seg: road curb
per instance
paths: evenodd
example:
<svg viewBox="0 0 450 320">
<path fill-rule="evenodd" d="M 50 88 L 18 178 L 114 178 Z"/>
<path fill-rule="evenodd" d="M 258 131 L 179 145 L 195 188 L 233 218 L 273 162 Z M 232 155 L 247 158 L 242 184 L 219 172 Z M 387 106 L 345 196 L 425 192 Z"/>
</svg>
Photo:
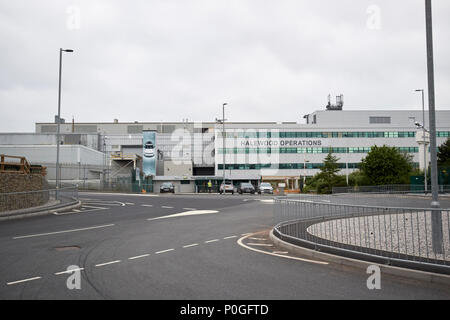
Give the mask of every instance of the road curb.
<svg viewBox="0 0 450 320">
<path fill-rule="evenodd" d="M 63 205 L 54 206 L 46 208 L 43 208 L 37 211 L 24 213 L 20 213 L 12 215 L 6 216 L 0 216 L 0 222 L 3 221 L 18 219 L 22 219 L 32 217 L 40 216 L 54 213 L 55 212 L 61 210 L 68 210 L 75 209 L 81 207 L 81 201 L 79 201 L 74 204 L 66 205 L 67 206 Z M 29 208 L 28 211 L 30 210 Z"/>
<path fill-rule="evenodd" d="M 342 266 L 351 267 L 366 270 L 368 266 L 375 264 L 370 262 L 329 254 L 301 247 L 287 242 L 280 239 L 273 234 L 273 229 L 269 233 L 270 238 L 277 246 L 303 256 L 319 259 Z M 377 264 L 380 268 L 380 271 L 385 274 L 403 278 L 410 279 L 432 283 L 450 285 L 450 276 L 434 273 L 392 266 Z"/>
</svg>

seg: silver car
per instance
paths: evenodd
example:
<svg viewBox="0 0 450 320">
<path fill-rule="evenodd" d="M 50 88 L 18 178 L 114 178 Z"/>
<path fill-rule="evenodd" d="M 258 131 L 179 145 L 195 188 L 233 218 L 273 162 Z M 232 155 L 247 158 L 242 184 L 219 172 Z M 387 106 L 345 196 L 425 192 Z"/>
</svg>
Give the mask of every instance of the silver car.
<svg viewBox="0 0 450 320">
<path fill-rule="evenodd" d="M 261 183 L 259 187 L 258 193 L 261 194 L 267 193 L 269 194 L 273 194 L 273 188 L 270 183 Z"/>
</svg>

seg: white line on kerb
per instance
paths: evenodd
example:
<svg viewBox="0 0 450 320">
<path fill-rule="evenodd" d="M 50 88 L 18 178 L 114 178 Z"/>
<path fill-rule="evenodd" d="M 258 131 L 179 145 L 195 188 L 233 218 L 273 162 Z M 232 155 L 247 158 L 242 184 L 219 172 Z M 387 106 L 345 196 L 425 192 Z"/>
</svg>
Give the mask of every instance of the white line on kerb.
<svg viewBox="0 0 450 320">
<path fill-rule="evenodd" d="M 214 240 L 209 240 L 204 242 L 204 243 L 208 243 L 215 242 L 219 241 L 219 239 L 212 239 Z"/>
<path fill-rule="evenodd" d="M 235 235 L 231 236 L 225 237 L 223 238 L 224 240 L 228 239 L 237 238 L 237 236 Z"/>
<path fill-rule="evenodd" d="M 78 271 L 82 271 L 85 269 L 83 268 L 75 268 L 77 269 L 73 269 L 60 272 L 55 273 L 55 275 L 58 275 L 72 273 Z"/>
<path fill-rule="evenodd" d="M 147 257 L 151 254 L 145 254 L 141 255 L 128 258 L 128 260 L 132 260 L 142 258 Z"/>
<path fill-rule="evenodd" d="M 261 253 L 279 257 L 306 262 L 324 265 L 328 265 L 330 263 L 320 261 L 307 259 L 289 256 L 288 255 L 278 254 L 260 250 L 249 246 L 243 243 L 243 242 L 247 237 L 248 236 L 243 236 L 245 237 L 240 238 L 237 242 L 239 245 L 250 250 Z"/>
<path fill-rule="evenodd" d="M 196 243 L 192 244 L 183 246 L 183 248 L 187 248 L 195 246 L 198 246 L 198 243 Z"/>
<path fill-rule="evenodd" d="M 108 262 L 95 265 L 95 267 L 99 267 L 112 264 L 119 263 L 122 261 L 120 260 L 114 260 L 116 261 L 112 261 Z"/>
<path fill-rule="evenodd" d="M 247 245 L 260 246 L 265 246 L 270 247 L 274 245 L 272 244 L 256 243 L 247 243 Z"/>
<path fill-rule="evenodd" d="M 65 233 L 81 231 L 96 229 L 101 228 L 110 227 L 116 225 L 114 224 L 110 224 L 106 225 L 103 225 L 90 227 L 84 228 L 76 229 L 61 231 L 46 233 L 29 235 L 23 236 L 13 237 L 13 239 L 21 239 L 26 238 L 43 236 L 50 235 Z"/>
<path fill-rule="evenodd" d="M 11 285 L 25 282 L 41 279 L 41 277 L 34 277 L 32 278 L 31 278 L 15 281 L 7 283 L 7 285 Z"/>
<path fill-rule="evenodd" d="M 174 250 L 176 250 L 172 248 L 172 249 L 163 250 L 161 251 L 155 252 L 155 254 L 159 254 L 169 252 Z"/>
</svg>

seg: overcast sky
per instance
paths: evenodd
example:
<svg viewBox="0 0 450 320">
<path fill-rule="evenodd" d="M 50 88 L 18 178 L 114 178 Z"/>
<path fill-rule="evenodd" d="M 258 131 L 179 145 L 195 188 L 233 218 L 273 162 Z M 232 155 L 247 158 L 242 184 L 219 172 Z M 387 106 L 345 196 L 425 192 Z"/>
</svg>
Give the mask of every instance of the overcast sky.
<svg viewBox="0 0 450 320">
<path fill-rule="evenodd" d="M 72 48 L 75 53 L 65 53 L 63 59 L 62 117 L 69 121 L 74 117 L 76 122 L 140 121 L 212 121 L 221 115 L 223 103 L 227 101 L 226 118 L 231 121 L 293 121 L 304 122 L 303 115 L 325 108 L 328 94 L 344 94 L 345 110 L 392 109 L 421 109 L 421 98 L 413 89 L 427 87 L 424 0 L 382 1 L 348 0 L 202 0 L 88 1 L 0 0 L 0 132 L 33 132 L 35 122 L 52 122 L 57 111 L 59 47 Z M 436 101 L 436 109 L 450 109 L 450 0 L 433 0 Z"/>
</svg>

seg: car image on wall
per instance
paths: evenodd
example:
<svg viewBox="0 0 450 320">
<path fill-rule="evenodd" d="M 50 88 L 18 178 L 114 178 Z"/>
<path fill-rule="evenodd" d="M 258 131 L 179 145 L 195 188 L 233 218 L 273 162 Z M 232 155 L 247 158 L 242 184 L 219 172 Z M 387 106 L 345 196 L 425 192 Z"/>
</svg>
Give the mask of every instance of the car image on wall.
<svg viewBox="0 0 450 320">
<path fill-rule="evenodd" d="M 152 141 L 149 141 L 145 143 L 144 148 L 144 157 L 151 158 L 153 158 L 155 156 L 154 145 Z"/>
</svg>

